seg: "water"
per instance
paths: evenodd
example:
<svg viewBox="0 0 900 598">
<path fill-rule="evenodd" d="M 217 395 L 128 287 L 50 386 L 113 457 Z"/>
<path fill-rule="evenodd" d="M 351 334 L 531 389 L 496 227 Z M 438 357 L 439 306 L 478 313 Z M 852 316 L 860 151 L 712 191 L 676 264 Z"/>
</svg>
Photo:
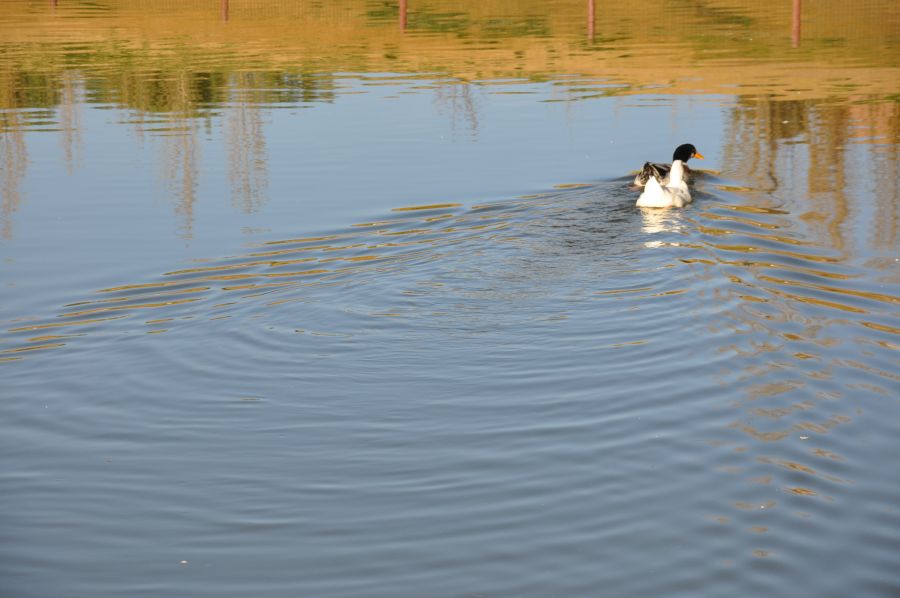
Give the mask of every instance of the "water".
<svg viewBox="0 0 900 598">
<path fill-rule="evenodd" d="M 278 3 L 13 2 L 0 19 L 0 185 L 0 369 L 2 380 L 0 587 L 4 596 L 549 596 L 896 595 L 900 589 L 897 423 L 900 418 L 898 197 L 897 8 L 890 2 L 804 6 L 801 35 L 793 38 L 790 2 L 725 2 L 669 7 L 670 28 L 650 29 L 625 7 L 582 3 L 411 3 L 404 22 L 395 3 Z M 664 160 L 681 141 L 692 141 L 706 157 L 692 207 L 682 210 L 637 210 L 628 173 L 647 159 Z"/>
</svg>

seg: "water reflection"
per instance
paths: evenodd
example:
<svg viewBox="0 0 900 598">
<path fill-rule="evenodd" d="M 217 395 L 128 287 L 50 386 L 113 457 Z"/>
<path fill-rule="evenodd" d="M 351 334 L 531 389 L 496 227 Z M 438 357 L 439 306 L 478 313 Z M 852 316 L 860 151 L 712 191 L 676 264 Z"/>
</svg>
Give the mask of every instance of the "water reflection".
<svg viewBox="0 0 900 598">
<path fill-rule="evenodd" d="M 801 20 L 802 16 L 801 11 L 801 0 L 793 0 L 792 7 L 792 25 L 791 29 L 792 33 L 792 47 L 797 49 L 800 45 L 801 33 Z"/>
<path fill-rule="evenodd" d="M 675 94 L 689 93 L 725 112 L 721 171 L 700 177 L 694 205 L 682 211 L 637 210 L 624 178 L 472 203 L 451 198 L 381 210 L 318 229 L 287 209 L 284 228 L 243 248 L 185 264 L 131 265 L 128 238 L 111 245 L 123 254 L 55 281 L 52 296 L 3 303 L 11 317 L 0 326 L 0 368 L 4 368 L 3 512 L 8 514 L 0 577 L 40 595 L 126 595 L 151 585 L 167 596 L 242 593 L 249 566 L 270 595 L 432 594 L 589 595 L 599 587 L 621 596 L 772 594 L 800 585 L 816 595 L 900 587 L 894 549 L 899 488 L 894 476 L 898 338 L 897 210 L 900 125 L 891 52 L 897 3 L 872 1 L 843 10 L 806 4 L 801 48 L 799 2 L 647 2 L 643 7 L 590 1 L 505 3 L 383 2 L 181 4 L 113 1 L 102 4 L 13 2 L 0 18 L 0 149 L 3 237 L 21 249 L 23 279 L 51 252 L 39 245 L 55 231 L 12 230 L 23 197 L 29 159 L 50 147 L 76 176 L 94 148 L 88 135 L 101 114 L 158 153 L 184 238 L 202 225 L 202 176 L 220 176 L 236 210 L 250 222 L 299 158 L 273 134 L 275 113 L 322 114 L 335 104 L 414 92 L 435 100 L 428 108 L 475 141 L 491 134 L 490 104 L 524 91 L 572 110 L 613 95 L 659 94 L 602 106 L 622 111 L 623 137 L 658 103 L 667 111 Z M 528 143 L 541 145 L 548 126 L 522 122 Z M 669 14 L 667 33 L 647 28 L 645 14 Z M 672 107 L 669 123 L 708 126 Z M 130 193 L 110 168 L 109 196 Z M 299 197 L 305 181 L 294 177 L 280 192 Z M 161 562 L 191 572 L 194 583 L 168 574 Z M 105 267 L 109 284 L 82 280 Z M 120 574 L 111 579 L 95 567 L 109 562 Z M 417 193 L 434 183 L 412 172 Z M 357 156 L 387 160 L 374 145 Z M 416 144 L 425 127 L 401 130 Z M 341 124 L 357 133 L 362 119 Z"/>
<path fill-rule="evenodd" d="M 399 25 L 401 32 L 405 32 L 407 28 L 408 20 L 408 4 L 407 0 L 399 0 L 399 5 L 398 9 L 399 15 Z"/>
<path fill-rule="evenodd" d="M 248 213 L 255 211 L 262 205 L 268 183 L 267 158 L 266 143 L 262 110 L 258 109 L 255 95 L 261 95 L 259 91 L 249 91 L 232 101 L 233 108 L 225 113 L 226 142 L 228 149 L 229 175 L 231 186 L 233 203 Z M 237 89 L 260 90 L 257 74 L 245 73 L 238 76 Z"/>
<path fill-rule="evenodd" d="M 53 4 L 44 12 L 23 1 L 9 4 L 0 23 L 5 35 L 0 88 L 3 135 L 3 234 L 9 238 L 27 163 L 25 131 L 54 131 L 60 134 L 66 168 L 75 169 L 83 134 L 83 105 L 113 105 L 128 111 L 137 132 L 166 136 L 163 158 L 186 236 L 192 231 L 199 149 L 193 129 L 224 120 L 233 202 L 250 212 L 263 203 L 267 188 L 264 111 L 272 107 L 334 102 L 345 91 L 336 73 L 368 71 L 401 72 L 442 71 L 448 75 L 433 88 L 438 108 L 475 135 L 479 127 L 477 82 L 505 78 L 554 79 L 562 73 L 583 75 L 562 82 L 566 99 L 581 100 L 642 92 L 649 87 L 676 93 L 717 92 L 744 86 L 733 119 L 731 136 L 771 127 L 770 133 L 755 136 L 752 145 L 769 136 L 810 145 L 810 172 L 842 171 L 843 138 L 876 143 L 883 138 L 896 139 L 896 102 L 888 101 L 897 72 L 884 50 L 899 16 L 896 3 L 871 0 L 850 13 L 807 6 L 807 41 L 802 54 L 784 55 L 784 23 L 790 23 L 792 45 L 799 46 L 801 2 L 777 2 L 673 7 L 660 1 L 644 5 L 645 14 L 666 14 L 670 31 L 663 40 L 651 35 L 624 5 L 563 2 L 534 3 L 513 17 L 499 0 L 468 7 L 445 4 L 387 3 L 377 8 L 363 1 L 346 0 L 329 8 L 271 1 L 263 12 L 221 1 L 218 18 L 208 9 L 114 2 L 100 14 L 73 3 Z M 774 190 L 773 151 L 730 144 L 731 150 L 751 161 L 754 180 L 767 173 L 760 189 Z M 877 172 L 889 188 L 881 197 L 896 195 L 896 158 L 873 149 L 873 159 L 887 164 Z M 191 22 L 207 22 L 206 43 L 186 46 L 181 41 Z M 821 186 L 829 177 L 811 176 L 810 193 L 832 193 Z M 838 237 L 845 206 L 826 224 Z M 829 44 L 839 23 L 842 41 L 840 53 Z M 806 62 L 798 80 L 795 69 L 779 68 L 798 60 Z M 889 244 L 891 236 L 880 219 L 877 234 Z M 753 60 L 745 60 L 748 39 L 753 38 Z M 255 43 L 262 38 L 272 51 L 260 53 Z M 752 174 L 732 159 L 736 174 Z M 105 38 L 112 22 L 120 36 Z M 848 182 L 834 179 L 839 190 Z"/>
<path fill-rule="evenodd" d="M 0 171 L 0 194 L 2 198 L 0 205 L 0 234 L 3 238 L 10 239 L 13 233 L 13 215 L 18 210 L 22 200 L 20 188 L 27 171 L 28 153 L 23 130 L 19 128 L 0 135 L 0 147 L 2 151 L 3 167 Z M 4 127 L 16 127 L 19 119 L 17 113 L 5 113 L 3 121 Z"/>
<path fill-rule="evenodd" d="M 868 241 L 874 249 L 889 253 L 897 244 L 897 230 L 889 223 L 897 221 L 897 198 L 900 194 L 897 172 L 897 153 L 900 140 L 900 106 L 895 102 L 881 102 L 874 98 L 861 98 L 855 103 L 818 102 L 810 100 L 780 100 L 757 96 L 741 96 L 731 111 L 724 156 L 724 169 L 767 195 L 770 202 L 785 202 L 798 193 L 809 198 L 806 211 L 798 215 L 838 250 L 852 251 L 851 242 Z M 847 229 L 849 215 L 853 210 L 865 215 L 863 227 L 872 233 L 860 237 L 856 230 Z M 873 209 L 853 204 L 857 190 L 875 189 Z M 857 151 L 865 152 L 865 159 L 849 159 L 848 154 Z"/>
<path fill-rule="evenodd" d="M 678 233 L 683 228 L 683 215 L 677 211 L 641 208 L 640 213 L 642 224 L 641 230 L 652 240 L 645 241 L 645 246 L 649 248 L 665 246 L 674 242 L 659 240 L 659 233 L 667 232 L 672 233 Z M 677 241 L 673 243 L 677 246 Z"/>
<path fill-rule="evenodd" d="M 768 196 L 767 201 L 779 202 L 784 187 L 794 193 L 799 189 L 810 196 L 809 210 L 800 216 L 812 227 L 820 227 L 835 247 L 846 248 L 846 236 L 856 234 L 845 229 L 853 186 L 874 185 L 878 189 L 869 227 L 874 245 L 885 251 L 897 244 L 896 218 L 898 190 L 898 140 L 900 136 L 900 109 L 896 103 L 869 97 L 823 102 L 816 100 L 780 100 L 758 95 L 741 95 L 728 112 L 728 128 L 724 135 L 724 171 Z M 267 143 L 264 123 L 267 106 L 272 102 L 271 93 L 263 89 L 277 79 L 269 73 L 244 73 L 231 78 L 231 92 L 215 101 L 222 106 L 213 113 L 201 107 L 213 100 L 191 98 L 192 79 L 185 75 L 172 82 L 168 111 L 157 115 L 150 110 L 134 110 L 126 121 L 134 127 L 139 142 L 148 133 L 161 140 L 163 173 L 177 202 L 184 236 L 190 238 L 199 176 L 200 146 L 197 135 L 215 119 L 222 121 L 233 204 L 249 214 L 264 204 L 268 179 Z M 3 116 L 2 154 L 5 166 L 0 172 L 3 188 L 3 236 L 12 236 L 12 217 L 23 199 L 19 189 L 27 173 L 28 155 L 26 132 L 35 126 L 22 118 L 28 113 L 8 109 Z M 463 128 L 476 140 L 479 128 L 479 105 L 485 101 L 484 86 L 472 82 L 442 79 L 429 86 L 438 113 L 448 117 L 452 129 Z M 59 133 L 64 162 L 70 172 L 79 165 L 84 131 L 81 120 L 83 84 L 67 71 L 50 131 Z M 305 101 L 335 101 L 337 81 L 317 76 L 279 79 L 296 82 Z M 861 165 L 848 161 L 848 152 L 854 149 L 868 155 Z M 799 188 L 798 173 L 807 173 Z"/>
<path fill-rule="evenodd" d="M 197 199 L 197 193 L 199 174 L 199 159 L 200 145 L 197 141 L 197 131 L 193 123 L 186 123 L 180 130 L 174 127 L 163 136 L 162 151 L 163 176 L 170 186 L 172 194 L 177 200 L 176 211 L 181 217 L 181 236 L 187 239 L 191 238 L 194 224 L 194 210 Z"/>
<path fill-rule="evenodd" d="M 75 73 L 71 71 L 65 71 L 62 76 L 62 96 L 59 111 L 59 123 L 61 131 L 61 141 L 67 171 L 71 174 L 82 158 L 82 145 L 83 129 L 81 116 L 83 108 L 83 101 L 81 95 L 83 91 Z"/>
<path fill-rule="evenodd" d="M 434 91 L 435 103 L 440 113 L 445 114 L 449 117 L 452 130 L 456 131 L 461 126 L 467 129 L 472 139 L 477 139 L 479 124 L 478 104 L 482 99 L 482 88 L 465 81 L 445 81 L 436 85 Z"/>
</svg>

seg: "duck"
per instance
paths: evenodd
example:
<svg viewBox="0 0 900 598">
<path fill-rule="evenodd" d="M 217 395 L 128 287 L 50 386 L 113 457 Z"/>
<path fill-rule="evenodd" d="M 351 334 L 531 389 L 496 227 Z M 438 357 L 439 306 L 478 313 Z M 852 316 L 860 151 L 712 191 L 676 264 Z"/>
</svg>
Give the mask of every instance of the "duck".
<svg viewBox="0 0 900 598">
<path fill-rule="evenodd" d="M 642 187 L 652 178 L 656 178 L 665 186 L 671 166 L 670 164 L 646 162 L 639 173 L 635 177 L 633 184 Z M 686 164 L 690 158 L 704 159 L 703 155 L 699 153 L 693 144 L 687 143 L 678 146 L 673 153 L 673 161 L 678 160 L 684 162 L 685 179 L 688 184 L 693 183 L 693 174 L 690 168 Z"/>
<path fill-rule="evenodd" d="M 668 173 L 668 180 L 662 181 L 656 176 L 652 176 L 648 179 L 643 191 L 636 203 L 636 207 L 653 208 L 665 208 L 674 207 L 681 208 L 693 201 L 686 179 L 686 166 L 682 160 L 674 159 Z"/>
</svg>

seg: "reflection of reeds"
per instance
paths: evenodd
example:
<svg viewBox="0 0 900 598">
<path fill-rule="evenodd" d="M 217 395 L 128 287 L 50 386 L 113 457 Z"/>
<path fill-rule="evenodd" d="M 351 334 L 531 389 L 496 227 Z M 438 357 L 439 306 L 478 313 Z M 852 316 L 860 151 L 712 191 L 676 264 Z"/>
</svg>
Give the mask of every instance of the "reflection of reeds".
<svg viewBox="0 0 900 598">
<path fill-rule="evenodd" d="M 456 130 L 460 121 L 464 122 L 472 137 L 477 137 L 479 123 L 477 99 L 473 94 L 474 85 L 465 81 L 452 81 L 438 84 L 435 89 L 435 103 L 440 109 L 449 113 L 452 130 Z"/>
<path fill-rule="evenodd" d="M 0 235 L 4 238 L 12 238 L 12 215 L 18 208 L 21 202 L 20 186 L 25 176 L 28 160 L 28 154 L 24 136 L 24 125 L 21 112 L 15 110 L 1 110 L 0 115 Z M 11 73 L 3 69 L 0 73 L 0 100 L 4 106 L 16 106 L 14 83 L 11 79 Z"/>
<path fill-rule="evenodd" d="M 198 175 L 198 159 L 199 149 L 196 140 L 196 127 L 186 125 L 180 133 L 167 135 L 165 139 L 164 152 L 164 175 L 171 183 L 177 200 L 176 211 L 182 218 L 182 236 L 187 239 L 191 238 L 193 233 L 194 208 Z"/>
<path fill-rule="evenodd" d="M 847 192 L 848 179 L 845 155 L 845 145 L 850 140 L 849 106 L 817 106 L 812 111 L 812 125 L 811 132 L 814 142 L 809 145 L 810 160 L 807 175 L 807 187 L 811 198 L 817 205 L 818 213 L 822 214 L 827 223 L 828 234 L 834 247 L 842 250 L 846 249 L 843 227 L 847 219 L 849 210 Z"/>
<path fill-rule="evenodd" d="M 192 111 L 194 103 L 192 98 L 191 75 L 182 71 L 174 77 L 170 84 L 171 100 L 174 109 L 169 117 L 171 124 L 165 133 L 164 160 L 164 175 L 172 184 L 177 197 L 177 211 L 183 218 L 182 233 L 185 238 L 190 238 L 192 234 L 198 175 L 199 148 L 196 138 L 197 133 L 196 124 L 188 118 Z"/>
<path fill-rule="evenodd" d="M 261 110 L 259 106 L 252 102 L 252 98 L 242 95 L 227 111 L 225 117 L 226 141 L 228 149 L 229 178 L 232 190 L 232 201 L 248 213 L 256 210 L 263 203 L 263 193 L 268 184 L 266 144 Z M 243 73 L 236 76 L 235 89 L 253 89 L 257 82 L 258 75 L 250 73 Z M 248 92 L 251 96 L 256 92 Z"/>
<path fill-rule="evenodd" d="M 874 246 L 890 252 L 895 252 L 900 242 L 898 235 L 898 225 L 900 225 L 900 180 L 900 104 L 894 102 L 862 105 L 853 107 L 854 111 L 864 113 L 867 121 L 878 124 L 871 134 L 885 140 L 881 145 L 871 152 L 872 170 L 875 174 L 873 182 L 877 189 L 874 198 L 876 204 L 875 211 L 880 217 L 874 219 L 870 234 Z"/>
<path fill-rule="evenodd" d="M 181 236 L 189 240 L 193 235 L 194 221 L 194 204 L 197 199 L 197 166 L 199 150 L 197 143 L 197 130 L 192 126 L 187 126 L 182 133 L 167 136 L 164 151 L 164 173 L 167 179 L 172 182 L 177 202 L 175 210 L 182 218 L 181 227 Z"/>
<path fill-rule="evenodd" d="M 900 139 L 900 105 L 893 102 L 869 102 L 831 104 L 808 100 L 779 100 L 766 97 L 743 97 L 731 113 L 731 120 L 725 143 L 724 170 L 739 178 L 750 182 L 755 189 L 776 194 L 782 186 L 791 187 L 796 195 L 808 197 L 802 204 L 809 210 L 802 216 L 812 227 L 818 227 L 834 248 L 847 249 L 848 238 L 845 228 L 852 212 L 869 212 L 853 202 L 854 188 L 860 186 L 875 197 L 871 220 L 872 240 L 878 248 L 885 250 L 897 243 L 898 197 L 897 144 Z M 848 151 L 857 142 L 867 152 L 866 160 L 852 169 L 848 161 Z M 806 173 L 805 180 L 797 180 L 796 172 Z M 791 185 L 783 185 L 793 176 Z M 797 150 L 806 147 L 806 153 Z"/>
<path fill-rule="evenodd" d="M 0 150 L 2 157 L 0 172 L 0 194 L 2 198 L 0 205 L 0 235 L 4 238 L 12 238 L 12 215 L 18 208 L 21 202 L 21 197 L 19 188 L 25 176 L 28 159 L 27 149 L 22 129 L 16 126 L 20 116 L 14 112 L 6 114 L 3 120 L 3 126 L 8 130 L 0 135 Z"/>
<path fill-rule="evenodd" d="M 63 72 L 61 79 L 62 83 L 62 99 L 60 109 L 61 144 L 63 149 L 66 166 L 71 175 L 76 162 L 80 161 L 81 142 L 82 134 L 80 104 L 80 100 L 76 89 L 78 84 L 75 72 L 68 70 Z"/>
</svg>

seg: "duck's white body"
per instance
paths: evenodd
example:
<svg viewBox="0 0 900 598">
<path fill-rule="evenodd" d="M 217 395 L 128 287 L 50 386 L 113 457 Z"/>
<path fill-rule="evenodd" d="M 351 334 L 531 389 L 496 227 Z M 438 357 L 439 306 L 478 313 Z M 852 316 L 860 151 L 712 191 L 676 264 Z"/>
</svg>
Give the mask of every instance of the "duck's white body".
<svg viewBox="0 0 900 598">
<path fill-rule="evenodd" d="M 664 185 L 655 177 L 650 177 L 646 184 L 642 193 L 636 203 L 638 207 L 660 208 L 677 207 L 683 207 L 693 201 L 685 177 L 685 170 L 684 163 L 680 160 L 674 160 L 667 180 Z"/>
</svg>

